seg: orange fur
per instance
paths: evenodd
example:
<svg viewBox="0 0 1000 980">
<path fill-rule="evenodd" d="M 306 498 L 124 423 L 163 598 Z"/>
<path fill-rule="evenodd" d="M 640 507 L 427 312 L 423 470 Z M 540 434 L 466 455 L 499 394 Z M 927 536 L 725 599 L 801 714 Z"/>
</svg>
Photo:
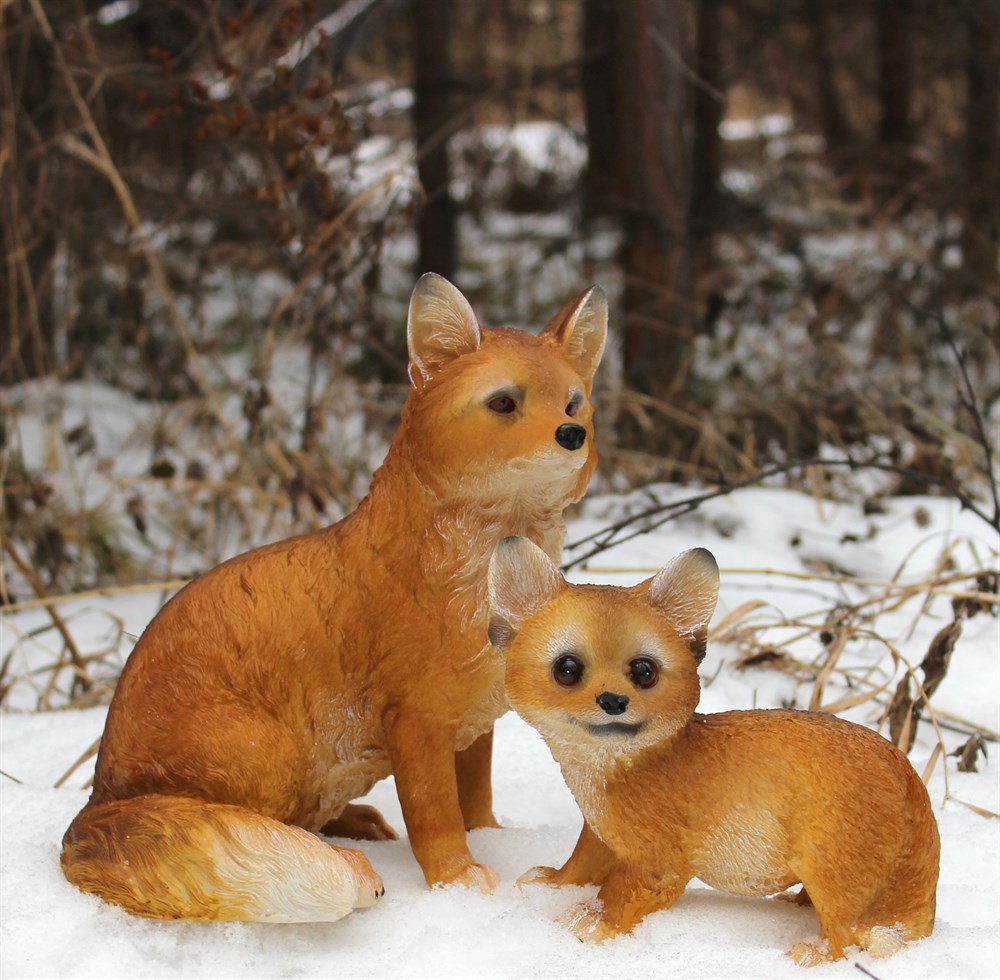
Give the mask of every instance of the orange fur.
<svg viewBox="0 0 1000 980">
<path fill-rule="evenodd" d="M 349 802 L 393 773 L 413 851 L 429 883 L 457 882 L 490 891 L 498 879 L 491 869 L 474 861 L 466 844 L 466 827 L 494 825 L 489 772 L 493 723 L 505 710 L 501 660 L 486 640 L 485 575 L 493 548 L 507 534 L 525 534 L 556 558 L 564 537 L 563 509 L 582 495 L 596 464 L 589 393 L 605 339 L 607 312 L 603 294 L 594 288 L 566 305 L 539 336 L 512 329 L 481 330 L 465 298 L 445 280 L 428 274 L 415 287 L 408 321 L 411 387 L 396 437 L 360 508 L 333 527 L 252 551 L 213 569 L 178 593 L 148 626 L 127 663 L 109 712 L 91 799 L 63 838 L 62 866 L 69 881 L 142 915 L 203 918 L 337 918 L 382 888 L 363 856 L 324 845 L 307 831 L 381 839 L 395 835 L 376 810 Z M 326 863 L 334 892 L 327 903 L 303 875 L 315 863 Z M 280 899 L 271 894 L 276 875 L 289 883 Z"/>
<path fill-rule="evenodd" d="M 712 715 L 694 714 L 700 694 L 697 663 L 718 595 L 718 568 L 707 550 L 685 552 L 653 578 L 632 588 L 567 585 L 545 554 L 524 539 L 513 539 L 500 545 L 490 569 L 491 636 L 507 655 L 506 686 L 511 705 L 544 736 L 584 814 L 585 826 L 573 854 L 561 869 L 536 868 L 521 879 L 555 884 L 600 883 L 598 901 L 573 908 L 563 920 L 580 938 L 598 940 L 629 931 L 646 915 L 675 903 L 692 877 L 737 895 L 772 895 L 801 883 L 820 920 L 821 943 L 799 943 L 788 952 L 803 965 L 840 958 L 851 944 L 885 956 L 906 941 L 929 935 L 934 922 L 940 841 L 925 787 L 903 754 L 875 732 L 823 713 L 786 710 L 731 711 Z"/>
</svg>

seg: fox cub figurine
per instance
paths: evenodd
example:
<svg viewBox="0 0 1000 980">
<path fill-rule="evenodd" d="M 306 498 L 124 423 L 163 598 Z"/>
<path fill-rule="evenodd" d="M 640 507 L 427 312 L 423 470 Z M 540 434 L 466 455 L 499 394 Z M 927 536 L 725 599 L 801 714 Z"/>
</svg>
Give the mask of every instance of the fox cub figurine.
<svg viewBox="0 0 1000 980">
<path fill-rule="evenodd" d="M 789 952 L 802 966 L 839 958 L 850 944 L 865 947 L 875 955 L 889 955 L 905 941 L 929 935 L 934 924 L 940 841 L 925 786 L 902 753 L 875 732 L 823 713 L 789 710 L 758 710 L 695 714 L 700 692 L 697 669 L 718 595 L 719 572 L 712 554 L 702 549 L 682 553 L 654 577 L 632 588 L 567 584 L 547 555 L 525 539 L 511 538 L 500 544 L 489 569 L 490 638 L 506 655 L 506 689 L 512 707 L 544 737 L 584 815 L 585 825 L 572 855 L 561 869 L 535 868 L 520 879 L 555 884 L 600 884 L 597 901 L 576 906 L 562 920 L 581 939 L 597 941 L 629 931 L 648 914 L 675 904 L 693 877 L 732 894 L 766 896 L 803 884 L 796 901 L 813 903 L 820 922 L 821 942 L 796 944 Z"/>
<path fill-rule="evenodd" d="M 393 774 L 411 846 L 427 880 L 493 890 L 498 876 L 469 853 L 465 829 L 493 825 L 490 771 L 493 722 L 506 711 L 502 660 L 487 640 L 486 572 L 495 546 L 509 534 L 526 535 L 556 560 L 564 538 L 563 509 L 582 496 L 596 464 L 590 392 L 607 334 L 607 301 L 596 286 L 567 304 L 539 335 L 507 328 L 482 329 L 463 294 L 441 277 L 427 274 L 414 287 L 407 319 L 411 385 L 398 430 L 366 497 L 354 513 L 330 528 L 257 549 L 214 568 L 181 590 L 153 619 L 130 656 L 110 707 L 90 800 L 65 833 L 61 864 L 69 881 L 141 915 L 171 918 L 294 921 L 334 919 L 381 896 L 382 884 L 361 853 L 325 844 L 314 833 L 376 840 L 396 836 L 376 810 L 350 802 Z"/>
</svg>

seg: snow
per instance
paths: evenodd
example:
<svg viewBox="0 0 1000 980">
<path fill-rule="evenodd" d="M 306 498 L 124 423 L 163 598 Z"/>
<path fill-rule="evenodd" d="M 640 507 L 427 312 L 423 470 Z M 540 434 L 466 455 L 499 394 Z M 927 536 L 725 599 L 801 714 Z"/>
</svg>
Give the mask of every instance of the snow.
<svg viewBox="0 0 1000 980">
<path fill-rule="evenodd" d="M 93 762 L 80 766 L 58 790 L 54 785 L 101 733 L 106 708 L 32 712 L 35 693 L 27 681 L 15 685 L 0 720 L 0 965 L 3 978 L 82 977 L 608 977 L 798 977 L 803 973 L 783 952 L 795 942 L 816 936 L 813 910 L 778 901 L 732 897 L 694 882 L 676 907 L 650 916 L 630 935 L 597 947 L 581 944 L 552 920 L 594 888 L 517 887 L 516 877 L 536 864 L 559 864 L 568 856 L 580 827 L 580 814 L 543 742 L 519 717 L 509 713 L 498 723 L 495 753 L 495 809 L 504 829 L 472 832 L 471 851 L 498 871 L 504 880 L 493 896 L 457 889 L 428 889 L 405 841 L 359 844 L 387 883 L 383 903 L 331 924 L 178 923 L 139 919 L 70 886 L 61 875 L 58 858 L 61 835 L 86 798 Z M 881 583 L 915 584 L 947 558 L 960 570 L 997 567 L 998 542 L 992 528 L 948 499 L 926 498 L 887 499 L 884 514 L 865 515 L 858 504 L 824 500 L 778 487 L 759 487 L 709 500 L 694 512 L 601 553 L 571 572 L 574 580 L 630 583 L 646 577 L 685 547 L 708 546 L 722 565 L 722 595 L 716 626 L 754 602 L 739 624 L 756 628 L 759 642 L 783 642 L 787 651 L 808 665 L 824 652 L 816 637 L 790 625 L 822 620 L 836 602 L 853 603 L 878 595 Z M 883 961 L 855 951 L 843 962 L 814 968 L 811 977 L 856 976 L 855 962 L 879 978 L 997 977 L 1000 951 L 1000 821 L 973 811 L 965 804 L 1000 813 L 1000 772 L 993 752 L 976 773 L 959 773 L 954 758 L 936 760 L 928 785 L 943 840 L 937 919 L 934 935 Z M 1000 730 L 1000 621 L 982 612 L 965 621 L 947 677 L 932 699 L 934 708 L 989 733 Z M 840 665 L 857 686 L 866 677 L 889 679 L 889 694 L 899 677 L 890 647 L 915 666 L 936 631 L 951 620 L 950 596 L 879 605 L 869 640 L 848 643 Z M 702 711 L 808 703 L 813 679 L 762 667 L 737 670 L 741 639 L 725 628 L 704 662 Z M 78 598 L 61 607 L 83 652 L 104 649 L 118 637 L 122 657 L 163 596 L 142 593 Z M 0 619 L 0 657 L 14 650 L 9 671 L 17 676 L 56 657 L 59 648 L 42 609 L 26 609 Z M 691 495 L 691 489 L 660 485 L 629 494 L 590 498 L 570 524 L 570 544 L 626 516 Z M 405 831 L 390 779 L 367 797 L 399 831 Z M 931 759 L 937 735 L 925 721 L 909 758 L 922 774 Z M 877 727 L 882 708 L 871 700 L 845 713 L 852 720 Z M 846 693 L 845 673 L 834 672 L 823 695 L 826 704 Z M 965 741 L 965 734 L 944 727 L 945 750 L 951 752 Z M 566 548 L 567 560 L 586 552 L 584 545 Z"/>
<path fill-rule="evenodd" d="M 794 128 L 794 120 L 788 115 L 774 113 L 758 118 L 733 118 L 727 119 L 720 124 L 719 131 L 723 139 L 730 140 L 738 140 L 757 139 L 764 137 L 784 136 L 792 132 Z"/>
<path fill-rule="evenodd" d="M 35 711 L 62 645 L 43 608 L 0 614 L 0 657 L 8 690 L 0 725 L 0 978 L 225 977 L 802 977 L 783 951 L 817 932 L 814 912 L 782 902 L 732 897 L 694 882 L 676 907 L 648 917 L 632 934 L 598 947 L 584 946 L 553 922 L 557 915 L 595 889 L 517 887 L 516 877 L 536 864 L 559 864 L 571 853 L 582 818 L 541 738 L 512 713 L 498 723 L 494 772 L 496 812 L 505 829 L 471 833 L 471 851 L 504 878 L 495 895 L 427 887 L 405 841 L 360 844 L 387 883 L 383 903 L 333 924 L 286 925 L 177 923 L 138 919 L 67 884 L 57 861 L 62 833 L 87 798 L 92 759 L 54 787 L 102 733 L 107 708 Z M 857 639 L 847 644 L 823 692 L 823 704 L 870 692 L 843 715 L 886 732 L 880 717 L 907 664 L 916 669 L 936 632 L 951 621 L 951 595 L 927 596 L 917 584 L 940 569 L 996 570 L 1000 543 L 991 528 L 950 500 L 911 497 L 884 500 L 885 513 L 864 514 L 859 500 L 882 493 L 886 480 L 852 473 L 850 487 L 831 475 L 832 501 L 769 485 L 711 499 L 692 513 L 604 550 L 573 569 L 573 580 L 628 584 L 649 576 L 678 552 L 697 545 L 711 548 L 722 568 L 722 595 L 703 675 L 702 711 L 809 704 L 825 650 L 817 635 L 838 603 L 871 613 Z M 196 442 L 180 412 L 145 410 L 116 390 L 90 383 L 24 386 L 12 394 L 16 447 L 28 472 L 44 473 L 56 496 L 119 512 L 123 486 L 142 485 L 150 521 L 145 544 L 129 534 L 130 552 L 167 577 L 196 568 L 209 554 L 227 557 L 229 537 L 182 536 L 168 525 L 167 508 L 184 507 L 195 530 L 211 520 L 169 481 L 145 481 L 162 432 L 184 430 L 184 450 L 202 455 L 209 477 L 229 474 L 233 461 Z M 939 732 L 925 719 L 909 758 L 927 780 L 943 841 L 934 935 L 881 962 L 861 952 L 810 973 L 814 977 L 857 976 L 854 963 L 880 978 L 1000 977 L 1000 820 L 975 811 L 1000 814 L 1000 777 L 993 740 L 977 774 L 957 772 L 955 757 L 934 757 Z M 579 270 L 614 254 L 616 234 L 579 240 L 567 209 L 536 215 L 490 210 L 462 215 L 461 235 L 483 266 L 463 270 L 470 286 L 487 281 L 506 322 L 535 322 L 535 310 L 575 287 Z M 584 161 L 582 144 L 571 128 L 529 123 L 511 128 L 485 126 L 450 140 L 455 196 L 464 200 L 476 186 L 497 198 L 546 182 L 558 192 L 573 183 Z M 763 302 L 758 320 L 721 321 L 717 339 L 698 348 L 698 375 L 725 384 L 717 349 L 726 345 L 760 391 L 783 387 L 791 364 L 807 386 L 826 376 L 800 310 L 782 308 L 784 290 Z M 965 622 L 945 679 L 931 699 L 945 753 L 953 753 L 975 728 L 993 739 L 1000 730 L 1000 620 L 982 612 Z M 60 611 L 84 655 L 101 654 L 108 682 L 165 596 L 152 592 L 82 596 L 60 604 Z M 362 204 L 369 218 L 408 206 L 417 190 L 412 141 L 373 134 L 347 158 L 327 162 L 347 194 L 371 193 Z M 808 236 L 802 256 L 830 278 L 854 282 L 861 267 L 884 269 L 886 249 L 902 256 L 920 236 L 839 233 Z M 566 560 L 578 561 L 591 545 L 577 543 L 623 517 L 690 497 L 692 488 L 653 485 L 627 494 L 591 497 L 571 521 Z M 350 390 L 325 433 L 332 455 L 375 462 L 385 445 L 359 426 L 361 393 Z M 765 238 L 725 245 L 750 282 L 802 278 L 804 263 Z M 305 357 L 277 351 L 274 424 L 298 426 L 309 375 Z M 415 238 L 401 232 L 386 240 L 385 289 L 402 323 Z M 748 124 L 726 123 L 726 139 L 766 139 L 776 156 L 795 144 L 785 116 Z M 236 291 L 258 315 L 284 288 L 280 278 L 256 279 Z M 368 798 L 401 833 L 405 831 L 391 780 L 379 784 Z M 934 390 L 933 380 L 892 361 L 892 390 Z M 745 657 L 776 646 L 790 659 L 791 670 L 738 666 Z M 223 281 L 204 318 L 213 323 L 241 312 Z M 766 186 L 758 171 L 729 169 L 728 185 L 754 197 Z M 359 96 L 405 110 L 413 93 L 373 88 Z M 212 361 L 231 380 L 247 375 L 245 351 Z M 850 364 L 853 389 L 864 391 L 881 369 Z M 224 388 L 222 411 L 228 421 L 241 417 L 240 393 Z M 79 424 L 95 442 L 93 451 L 82 452 L 64 434 Z M 789 219 L 806 213 L 794 194 L 771 205 Z M 863 320 L 851 336 L 865 362 L 871 323 Z M 248 499 L 250 535 L 265 524 Z M 118 17 L 131 4 L 113 3 L 101 9 Z M 59 674 L 56 695 L 70 684 L 66 669 Z"/>
</svg>

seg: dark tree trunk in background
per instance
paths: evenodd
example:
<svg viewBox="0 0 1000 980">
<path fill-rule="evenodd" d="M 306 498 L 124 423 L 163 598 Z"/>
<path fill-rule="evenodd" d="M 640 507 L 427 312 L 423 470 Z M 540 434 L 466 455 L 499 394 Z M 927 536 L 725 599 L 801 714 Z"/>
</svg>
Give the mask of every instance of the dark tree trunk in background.
<svg viewBox="0 0 1000 980">
<path fill-rule="evenodd" d="M 836 152 L 846 147 L 850 141 L 849 127 L 841 107 L 834 79 L 834 62 L 831 50 L 825 13 L 826 3 L 822 0 L 807 0 L 804 10 L 809 36 L 808 46 L 815 73 L 817 108 L 822 133 L 826 142 L 828 152 Z"/>
<path fill-rule="evenodd" d="M 415 0 L 412 7 L 414 34 L 415 77 L 413 114 L 418 156 L 418 176 L 426 195 L 426 202 L 420 218 L 418 231 L 419 249 L 417 274 L 432 271 L 450 279 L 454 277 L 457 255 L 456 209 L 449 188 L 450 171 L 447 150 L 447 139 L 453 122 L 451 118 L 449 37 L 453 16 L 451 0 Z"/>
<path fill-rule="evenodd" d="M 616 62 L 619 29 L 618 0 L 583 0 L 582 52 L 584 63 L 581 84 L 586 128 L 588 135 L 588 159 L 583 181 L 584 217 L 588 219 L 614 213 L 620 205 L 622 193 L 621 185 Z"/>
<path fill-rule="evenodd" d="M 46 373 L 53 368 L 54 313 L 52 299 L 52 270 L 58 243 L 49 221 L 38 220 L 32 209 L 45 207 L 32 193 L 51 177 L 45 157 L 31 152 L 55 134 L 57 112 L 50 50 L 38 31 L 30 11 L 14 6 L 0 14 L 0 249 L 0 383 L 7 384 Z"/>
<path fill-rule="evenodd" d="M 697 75 L 694 92 L 694 126 L 691 175 L 691 222 L 696 270 L 710 264 L 712 240 L 720 219 L 720 181 L 722 166 L 722 143 L 719 129 L 725 110 L 724 86 L 721 61 L 721 17 L 723 0 L 700 0 L 697 13 L 695 68 Z"/>
<path fill-rule="evenodd" d="M 689 221 L 690 192 L 688 126 L 690 119 L 690 82 L 683 72 L 691 63 L 687 16 L 688 4 L 680 0 L 635 0 L 618 6 L 619 21 L 617 61 L 619 85 L 618 142 L 624 184 L 622 267 L 625 279 L 623 349 L 626 383 L 637 391 L 664 399 L 684 385 L 694 316 Z"/>
<path fill-rule="evenodd" d="M 996 3 L 971 0 L 966 7 L 966 26 L 968 35 L 966 125 L 963 191 L 963 269 L 973 282 L 994 292 L 998 287 L 998 261 L 1000 257 L 1000 208 L 997 189 L 1000 184 L 1000 143 L 998 129 L 998 90 L 1000 86 L 1000 12 Z"/>
<path fill-rule="evenodd" d="M 878 64 L 878 81 L 880 104 L 879 141 L 884 144 L 909 145 L 912 135 L 910 106 L 912 82 L 911 5 L 913 0 L 877 0 L 875 11 L 877 32 Z"/>
</svg>

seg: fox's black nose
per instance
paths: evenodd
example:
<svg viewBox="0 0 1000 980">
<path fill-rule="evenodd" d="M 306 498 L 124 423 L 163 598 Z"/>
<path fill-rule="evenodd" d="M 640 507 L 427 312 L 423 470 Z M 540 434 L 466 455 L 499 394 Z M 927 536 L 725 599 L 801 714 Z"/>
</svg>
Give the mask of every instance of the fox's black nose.
<svg viewBox="0 0 1000 980">
<path fill-rule="evenodd" d="M 564 448 L 571 451 L 576 450 L 582 447 L 586 440 L 586 431 L 581 425 L 570 423 L 565 423 L 557 428 L 555 435 L 556 440 L 559 445 Z"/>
<path fill-rule="evenodd" d="M 618 715 L 625 712 L 629 703 L 629 697 L 625 695 L 620 695 L 605 691 L 596 698 L 596 701 L 605 712 L 610 715 Z"/>
</svg>

